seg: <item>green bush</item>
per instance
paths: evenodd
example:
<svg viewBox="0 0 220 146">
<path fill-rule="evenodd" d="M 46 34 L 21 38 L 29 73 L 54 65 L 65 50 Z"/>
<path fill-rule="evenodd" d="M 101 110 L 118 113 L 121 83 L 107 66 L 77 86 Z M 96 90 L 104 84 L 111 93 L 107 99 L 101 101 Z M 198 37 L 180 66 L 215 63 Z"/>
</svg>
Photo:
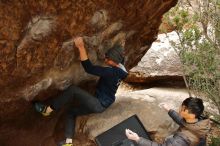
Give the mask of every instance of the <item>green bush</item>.
<svg viewBox="0 0 220 146">
<path fill-rule="evenodd" d="M 192 92 L 198 96 L 205 95 L 212 100 L 214 104 L 218 107 L 220 113 L 220 0 L 211 0 L 197 1 L 199 2 L 195 7 L 187 0 L 181 0 L 179 4 L 164 16 L 164 21 L 165 21 L 174 28 L 179 37 L 180 43 L 173 43 L 175 49 L 179 55 L 182 63 L 185 76 L 184 75 L 185 82 L 190 92 Z"/>
<path fill-rule="evenodd" d="M 220 137 L 212 137 L 211 140 L 211 144 L 208 145 L 210 146 L 220 146 Z"/>
</svg>

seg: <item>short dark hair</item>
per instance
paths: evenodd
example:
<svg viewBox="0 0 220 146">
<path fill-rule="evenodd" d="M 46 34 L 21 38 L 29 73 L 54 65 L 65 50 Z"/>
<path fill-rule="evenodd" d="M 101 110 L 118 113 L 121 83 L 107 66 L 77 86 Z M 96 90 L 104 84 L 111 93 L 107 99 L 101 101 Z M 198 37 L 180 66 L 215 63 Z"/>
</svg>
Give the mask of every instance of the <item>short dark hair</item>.
<svg viewBox="0 0 220 146">
<path fill-rule="evenodd" d="M 186 99 L 185 99 L 182 104 L 182 106 L 183 106 L 187 107 L 185 108 L 188 109 L 189 113 L 194 114 L 195 114 L 195 117 L 198 118 L 200 117 L 204 110 L 203 100 L 199 98 L 195 97 L 190 97 Z"/>
</svg>

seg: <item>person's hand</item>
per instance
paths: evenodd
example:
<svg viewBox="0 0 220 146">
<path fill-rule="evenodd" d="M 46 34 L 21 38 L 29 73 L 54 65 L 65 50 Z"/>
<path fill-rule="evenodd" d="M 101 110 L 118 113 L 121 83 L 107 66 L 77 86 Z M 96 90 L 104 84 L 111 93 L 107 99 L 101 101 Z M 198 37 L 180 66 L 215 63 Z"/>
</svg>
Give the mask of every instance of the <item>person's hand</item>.
<svg viewBox="0 0 220 146">
<path fill-rule="evenodd" d="M 74 42 L 76 47 L 79 48 L 85 47 L 84 46 L 83 38 L 81 37 L 77 37 L 73 39 Z"/>
<path fill-rule="evenodd" d="M 128 139 L 133 140 L 137 142 L 139 141 L 140 137 L 134 132 L 128 129 L 127 130 L 126 128 L 125 133 Z"/>
<path fill-rule="evenodd" d="M 172 106 L 166 103 L 161 103 L 160 102 L 159 107 L 165 109 L 166 111 L 170 111 L 168 110 L 172 109 Z"/>
</svg>

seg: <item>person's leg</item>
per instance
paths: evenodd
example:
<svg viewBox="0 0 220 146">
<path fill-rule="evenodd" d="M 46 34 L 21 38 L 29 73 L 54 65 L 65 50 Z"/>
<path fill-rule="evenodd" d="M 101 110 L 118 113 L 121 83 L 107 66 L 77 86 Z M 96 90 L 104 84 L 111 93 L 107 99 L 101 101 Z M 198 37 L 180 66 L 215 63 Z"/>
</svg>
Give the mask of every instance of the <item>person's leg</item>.
<svg viewBox="0 0 220 146">
<path fill-rule="evenodd" d="M 78 87 L 74 87 L 74 99 L 77 99 L 83 107 L 87 108 L 88 109 L 93 113 L 97 113 L 101 112 L 105 110 L 105 107 L 103 107 L 99 100 L 98 99 L 98 98 L 92 95 L 86 91 Z"/>
<path fill-rule="evenodd" d="M 86 108 L 90 110 L 90 112 L 94 113 L 98 113 L 104 111 L 105 109 L 106 108 L 102 106 L 98 99 L 84 90 L 83 90 L 80 88 L 73 85 L 72 85 L 62 92 L 58 97 L 54 98 L 49 101 L 50 102 L 50 106 L 46 106 L 42 104 L 37 104 L 38 107 L 38 105 L 42 106 L 40 108 L 42 109 L 38 110 L 36 110 L 46 115 L 50 115 L 50 113 L 54 110 L 58 110 L 64 105 L 70 101 L 74 99 L 78 99 L 81 104 Z"/>
<path fill-rule="evenodd" d="M 67 113 L 66 117 L 65 132 L 66 141 L 67 143 L 72 141 L 72 137 L 74 136 L 75 126 L 76 118 L 77 116 L 89 114 L 94 113 L 99 113 L 104 111 L 105 109 L 105 107 L 103 107 L 97 98 L 91 95 L 85 91 L 79 88 L 78 88 L 77 92 L 74 93 L 75 98 L 79 100 L 81 104 L 82 105 L 78 108 L 70 108 Z"/>
<path fill-rule="evenodd" d="M 78 108 L 72 108 L 68 110 L 66 114 L 65 129 L 65 137 L 68 138 L 72 139 L 73 136 L 74 138 L 75 131 L 75 127 L 76 117 L 82 115 L 90 114 L 92 112 L 84 107 L 80 107 Z"/>
<path fill-rule="evenodd" d="M 60 94 L 56 97 L 52 99 L 49 101 L 50 105 L 51 108 L 55 110 L 58 110 L 63 106 L 74 99 L 74 94 L 77 90 L 78 88 L 76 86 L 72 85 L 66 89 Z"/>
<path fill-rule="evenodd" d="M 72 130 L 75 128 L 75 120 L 77 116 L 89 114 L 94 113 L 99 113 L 103 112 L 106 108 L 102 106 L 98 99 L 89 94 L 84 93 L 84 96 L 77 96 L 76 94 L 76 97 L 86 97 L 84 98 L 76 98 L 80 100 L 81 106 L 78 108 L 71 108 L 67 111 L 66 122 L 66 137 L 72 137 L 74 133 Z M 80 94 L 82 93 L 80 90 Z M 86 98 L 86 102 L 85 100 Z"/>
<path fill-rule="evenodd" d="M 70 101 L 74 99 L 80 100 L 79 101 L 80 103 L 89 109 L 93 110 L 95 112 L 100 112 L 104 110 L 98 99 L 86 91 L 76 86 L 73 85 L 69 87 L 62 93 L 57 97 L 53 99 L 52 100 L 51 105 L 52 109 L 58 110 L 59 109 L 64 105 Z"/>
<path fill-rule="evenodd" d="M 95 113 L 95 111 L 90 109 L 85 108 L 87 107 L 82 106 L 78 108 L 73 108 L 69 109 L 66 116 L 65 129 L 65 139 L 66 137 L 65 143 L 72 143 L 72 139 L 73 139 L 75 133 L 75 129 L 76 121 L 77 116 L 91 114 L 91 113 Z M 104 110 L 104 108 L 99 111 L 97 112 L 100 112 Z"/>
<path fill-rule="evenodd" d="M 64 105 L 74 99 L 74 94 L 77 90 L 78 88 L 75 86 L 73 85 L 71 86 L 66 89 L 58 96 L 54 98 L 47 100 L 47 101 L 49 104 L 49 106 L 46 105 L 40 102 L 36 102 L 34 103 L 35 109 L 43 115 L 45 116 L 49 116 L 52 111 L 54 110 L 58 110 Z"/>
</svg>

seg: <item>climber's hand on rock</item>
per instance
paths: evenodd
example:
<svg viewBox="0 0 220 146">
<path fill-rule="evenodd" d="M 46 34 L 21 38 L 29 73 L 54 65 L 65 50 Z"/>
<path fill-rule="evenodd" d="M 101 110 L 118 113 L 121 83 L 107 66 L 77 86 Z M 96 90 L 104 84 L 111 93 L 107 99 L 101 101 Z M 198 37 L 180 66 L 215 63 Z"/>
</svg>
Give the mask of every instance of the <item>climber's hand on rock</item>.
<svg viewBox="0 0 220 146">
<path fill-rule="evenodd" d="M 82 37 L 77 37 L 73 39 L 74 42 L 76 47 L 79 49 L 82 48 L 84 48 L 84 42 Z"/>
<path fill-rule="evenodd" d="M 73 39 L 74 42 L 76 47 L 78 48 L 80 55 L 80 60 L 83 61 L 87 60 L 88 58 L 87 52 L 84 46 L 84 42 L 82 37 L 77 37 Z"/>
</svg>

